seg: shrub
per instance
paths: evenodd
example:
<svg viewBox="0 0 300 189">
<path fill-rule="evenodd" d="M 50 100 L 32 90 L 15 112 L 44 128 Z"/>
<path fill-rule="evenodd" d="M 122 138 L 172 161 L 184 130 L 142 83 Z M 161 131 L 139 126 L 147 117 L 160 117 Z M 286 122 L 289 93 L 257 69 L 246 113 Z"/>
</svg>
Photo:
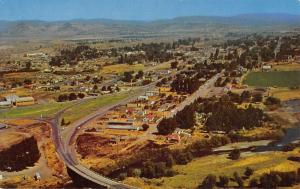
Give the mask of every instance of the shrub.
<svg viewBox="0 0 300 189">
<path fill-rule="evenodd" d="M 149 125 L 148 124 L 144 124 L 142 125 L 143 131 L 147 131 L 149 127 Z"/>
<path fill-rule="evenodd" d="M 239 187 L 243 187 L 244 185 L 244 183 L 242 179 L 236 171 L 233 176 L 234 176 L 234 179 L 237 183 Z"/>
<path fill-rule="evenodd" d="M 200 188 L 211 189 L 215 187 L 216 185 L 216 176 L 211 174 L 209 175 L 204 179 Z"/>
<path fill-rule="evenodd" d="M 166 135 L 171 134 L 175 130 L 177 126 L 177 122 L 173 119 L 172 118 L 168 119 L 164 119 L 159 123 L 157 127 L 158 131 L 159 134 Z"/>
<path fill-rule="evenodd" d="M 253 176 L 254 170 L 248 167 L 247 167 L 244 174 L 245 176 L 250 177 L 252 174 Z"/>
<path fill-rule="evenodd" d="M 229 155 L 229 158 L 233 160 L 236 160 L 240 158 L 240 154 L 241 154 L 239 149 L 235 149 L 231 151 Z"/>
<path fill-rule="evenodd" d="M 227 186 L 229 182 L 229 178 L 226 176 L 221 176 L 219 177 L 219 181 L 218 185 L 221 187 L 226 187 Z"/>
<path fill-rule="evenodd" d="M 249 183 L 249 187 L 253 188 L 258 187 L 259 183 L 257 179 L 255 178 L 253 179 L 251 179 Z"/>
</svg>

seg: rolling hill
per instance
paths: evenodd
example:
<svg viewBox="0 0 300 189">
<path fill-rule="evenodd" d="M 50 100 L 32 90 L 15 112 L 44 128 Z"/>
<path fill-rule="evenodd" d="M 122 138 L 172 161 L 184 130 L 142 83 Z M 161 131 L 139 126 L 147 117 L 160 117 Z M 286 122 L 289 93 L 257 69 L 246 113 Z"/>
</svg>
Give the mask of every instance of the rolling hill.
<svg viewBox="0 0 300 189">
<path fill-rule="evenodd" d="M 300 15 L 276 14 L 243 14 L 245 15 L 240 15 L 228 17 L 206 16 L 200 16 L 180 17 L 168 20 L 146 21 L 127 21 L 117 20 L 101 19 L 83 20 L 55 21 L 51 22 L 43 21 L 0 21 L 0 38 L 4 39 L 17 38 L 40 38 L 44 39 L 57 38 L 68 38 L 91 37 L 107 38 L 114 37 L 127 37 L 160 36 L 164 36 L 177 35 L 200 32 L 205 33 L 209 33 L 217 30 L 227 32 L 234 29 L 239 30 L 263 30 L 284 29 L 300 27 Z"/>
</svg>

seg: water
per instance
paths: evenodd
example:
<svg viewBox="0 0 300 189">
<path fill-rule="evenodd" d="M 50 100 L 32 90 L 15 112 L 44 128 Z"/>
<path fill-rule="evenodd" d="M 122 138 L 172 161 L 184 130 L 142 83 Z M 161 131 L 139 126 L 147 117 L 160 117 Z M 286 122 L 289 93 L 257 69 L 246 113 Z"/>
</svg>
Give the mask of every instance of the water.
<svg viewBox="0 0 300 189">
<path fill-rule="evenodd" d="M 262 146 L 255 149 L 254 151 L 258 152 L 269 151 L 275 151 L 282 150 L 282 148 L 286 145 L 290 143 L 294 143 L 300 140 L 300 120 L 296 125 L 295 127 L 287 129 L 285 135 L 278 141 L 270 143 L 268 146 Z M 292 113 L 300 113 L 300 100 L 291 100 L 283 103 L 283 107 L 288 111 Z"/>
</svg>

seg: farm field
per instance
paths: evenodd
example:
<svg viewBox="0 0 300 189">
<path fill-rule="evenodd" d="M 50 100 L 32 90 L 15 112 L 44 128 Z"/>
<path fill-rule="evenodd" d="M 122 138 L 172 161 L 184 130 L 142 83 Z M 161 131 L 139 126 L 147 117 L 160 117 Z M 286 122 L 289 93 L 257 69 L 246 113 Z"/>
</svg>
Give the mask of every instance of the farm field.
<svg viewBox="0 0 300 189">
<path fill-rule="evenodd" d="M 250 86 L 267 87 L 296 87 L 300 85 L 300 71 L 273 71 L 269 72 L 252 72 L 248 74 L 243 82 L 246 84 Z"/>
<path fill-rule="evenodd" d="M 297 71 L 295 70 L 299 71 L 300 69 L 300 64 L 298 63 L 293 63 L 289 64 L 285 64 L 272 66 L 274 67 L 272 68 L 273 70 L 282 71 Z"/>
<path fill-rule="evenodd" d="M 200 158 L 194 160 L 186 165 L 177 165 L 173 167 L 178 174 L 173 177 L 167 177 L 156 179 L 152 179 L 148 181 L 149 185 L 144 183 L 142 179 L 128 178 L 125 182 L 139 187 L 160 188 L 197 188 L 203 179 L 209 174 L 213 174 L 217 176 L 224 175 L 231 177 L 235 171 L 239 173 L 242 177 L 247 166 L 254 169 L 254 174 L 249 179 L 245 180 L 245 185 L 251 178 L 255 178 L 265 173 L 272 171 L 296 171 L 300 167 L 299 163 L 287 160 L 288 157 L 294 155 L 298 155 L 299 148 L 293 151 L 284 153 L 282 152 L 276 152 L 260 153 L 260 154 L 248 152 L 246 153 L 242 153 L 240 160 L 232 160 L 228 159 L 226 154 L 222 155 L 213 155 Z M 234 182 L 230 182 L 229 185 L 231 187 L 235 187 L 238 185 Z"/>
<path fill-rule="evenodd" d="M 116 65 L 104 66 L 100 72 L 103 74 L 122 74 L 124 72 L 129 71 L 133 71 L 135 72 L 140 71 L 145 69 L 145 66 L 142 64 L 129 65 L 127 64 L 120 64 Z"/>
<path fill-rule="evenodd" d="M 294 99 L 300 99 L 300 89 L 292 89 L 294 90 L 286 89 L 275 89 L 271 90 L 272 97 L 273 96 L 282 100 L 283 101 Z"/>
</svg>

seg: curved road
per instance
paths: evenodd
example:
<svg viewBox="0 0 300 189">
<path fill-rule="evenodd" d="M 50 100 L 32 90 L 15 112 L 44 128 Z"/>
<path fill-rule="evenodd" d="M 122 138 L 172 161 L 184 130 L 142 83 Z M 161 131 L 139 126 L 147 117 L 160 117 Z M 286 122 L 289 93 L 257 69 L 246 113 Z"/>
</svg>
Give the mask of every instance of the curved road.
<svg viewBox="0 0 300 189">
<path fill-rule="evenodd" d="M 55 117 L 51 123 L 53 132 L 52 130 L 53 139 L 55 143 L 58 153 L 62 160 L 65 162 L 66 166 L 79 175 L 95 183 L 108 188 L 121 189 L 135 189 L 136 187 L 131 186 L 123 184 L 113 180 L 100 175 L 77 162 L 77 158 L 74 152 L 74 143 L 73 139 L 79 129 L 84 125 L 95 118 L 103 115 L 108 111 L 116 107 L 127 103 L 134 100 L 139 96 L 144 94 L 148 90 L 155 87 L 155 86 L 158 81 L 133 91 L 131 96 L 115 104 L 105 106 L 101 108 L 97 111 L 92 114 L 85 117 L 75 122 L 68 127 L 69 131 L 66 131 L 66 135 L 65 140 L 62 139 L 61 134 L 59 123 L 61 116 L 69 107 L 57 113 Z M 221 73 L 215 76 L 208 81 L 204 85 L 199 88 L 199 90 L 189 97 L 181 104 L 179 105 L 171 115 L 175 114 L 186 106 L 195 101 L 198 97 L 202 96 L 203 97 L 207 95 L 210 89 L 212 89 L 213 85 L 218 77 L 220 77 Z"/>
<path fill-rule="evenodd" d="M 104 115 L 108 111 L 116 107 L 134 100 L 139 96 L 143 94 L 148 90 L 154 87 L 156 83 L 155 83 L 142 87 L 135 91 L 131 92 L 135 92 L 127 98 L 115 104 L 105 106 L 101 108 L 97 111 L 92 114 L 85 117 L 75 122 L 69 126 L 70 130 L 68 130 L 65 140 L 62 139 L 61 134 L 60 128 L 59 124 L 61 116 L 69 107 L 65 108 L 65 109 L 58 112 L 51 123 L 52 127 L 52 136 L 58 153 L 62 160 L 65 162 L 66 166 L 79 175 L 97 184 L 108 188 L 121 189 L 135 189 L 136 187 L 129 186 L 118 182 L 100 175 L 77 162 L 76 154 L 72 153 L 73 139 L 77 132 L 79 128 L 87 123 L 96 117 Z"/>
</svg>

